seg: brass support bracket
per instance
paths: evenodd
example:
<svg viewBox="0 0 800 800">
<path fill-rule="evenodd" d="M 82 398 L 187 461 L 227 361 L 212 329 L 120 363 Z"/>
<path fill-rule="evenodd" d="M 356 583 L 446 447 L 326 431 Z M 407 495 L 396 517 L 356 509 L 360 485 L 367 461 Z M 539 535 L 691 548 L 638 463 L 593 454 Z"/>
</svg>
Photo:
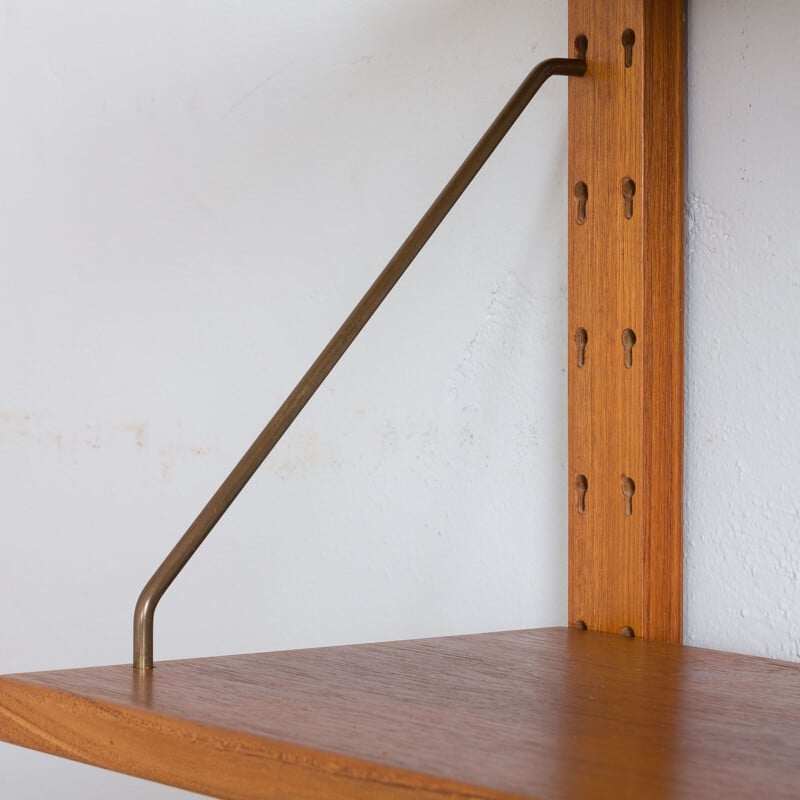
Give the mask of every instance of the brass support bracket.
<svg viewBox="0 0 800 800">
<path fill-rule="evenodd" d="M 273 417 L 212 497 L 144 587 L 136 604 L 134 618 L 134 668 L 143 671 L 153 668 L 153 634 L 155 610 L 160 599 L 310 399 L 432 235 L 545 81 L 553 75 L 581 77 L 587 69 L 584 57 L 548 59 L 534 67 L 363 297 Z"/>
</svg>

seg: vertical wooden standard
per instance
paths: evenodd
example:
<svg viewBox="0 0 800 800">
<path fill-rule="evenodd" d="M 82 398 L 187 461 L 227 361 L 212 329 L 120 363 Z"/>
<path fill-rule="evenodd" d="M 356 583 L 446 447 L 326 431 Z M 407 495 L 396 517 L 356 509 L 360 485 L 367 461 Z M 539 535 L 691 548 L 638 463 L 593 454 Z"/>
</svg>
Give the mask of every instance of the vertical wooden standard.
<svg viewBox="0 0 800 800">
<path fill-rule="evenodd" d="M 569 0 L 570 47 L 586 36 L 588 72 L 582 79 L 569 79 L 569 458 L 570 480 L 569 547 L 569 623 L 676 643 L 682 636 L 683 264 L 685 6 L 682 0 Z"/>
</svg>

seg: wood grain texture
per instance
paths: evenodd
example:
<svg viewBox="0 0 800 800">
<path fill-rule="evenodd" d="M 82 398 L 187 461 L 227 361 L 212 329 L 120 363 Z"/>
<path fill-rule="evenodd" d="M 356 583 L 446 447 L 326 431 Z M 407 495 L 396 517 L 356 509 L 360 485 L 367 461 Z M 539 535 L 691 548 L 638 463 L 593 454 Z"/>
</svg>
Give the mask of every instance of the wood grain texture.
<svg viewBox="0 0 800 800">
<path fill-rule="evenodd" d="M 0 739 L 222 798 L 493 798 L 787 798 L 800 796 L 800 666 L 594 632 L 548 629 L 159 663 L 144 677 L 125 666 L 8 676 L 0 680 Z"/>
<path fill-rule="evenodd" d="M 569 249 L 569 454 L 570 474 L 569 557 L 569 622 L 584 621 L 589 629 L 615 632 L 628 625 L 640 636 L 677 643 L 682 640 L 683 323 L 684 69 L 684 3 L 679 0 L 569 0 L 570 41 L 583 34 L 588 38 L 588 75 L 569 79 L 569 184 L 570 190 Z M 574 186 L 585 182 L 588 194 L 584 221 L 579 222 Z M 586 330 L 582 367 L 573 341 L 578 328 Z M 625 66 L 624 31 L 634 31 L 630 68 Z M 632 329 L 636 338 L 626 367 L 623 331 Z M 574 486 L 583 475 L 587 484 L 580 514 Z M 628 515 L 622 481 L 628 477 L 635 487 Z M 633 181 L 632 209 L 626 209 L 624 184 L 627 178 Z"/>
</svg>

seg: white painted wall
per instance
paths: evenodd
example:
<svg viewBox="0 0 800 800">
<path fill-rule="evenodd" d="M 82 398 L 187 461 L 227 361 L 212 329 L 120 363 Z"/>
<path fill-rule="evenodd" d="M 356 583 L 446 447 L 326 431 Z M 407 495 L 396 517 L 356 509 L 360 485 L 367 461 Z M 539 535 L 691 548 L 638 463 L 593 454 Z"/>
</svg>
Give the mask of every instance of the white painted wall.
<svg viewBox="0 0 800 800">
<path fill-rule="evenodd" d="M 800 96 L 790 77 L 794 44 L 800 25 L 800 4 L 792 0 L 745 1 L 697 0 L 691 3 L 689 69 L 689 147 L 687 217 L 687 369 L 685 613 L 687 643 L 800 661 L 800 350 L 796 336 L 800 314 L 800 230 L 798 223 Z"/>
<path fill-rule="evenodd" d="M 143 582 L 318 352 L 535 60 L 566 51 L 564 0 L 345 2 L 80 1 L 0 1 L 0 275 L 0 478 L 5 488 L 0 576 L 0 673 L 127 661 L 132 605 Z M 158 659 L 555 624 L 566 619 L 565 81 L 548 85 L 263 469 L 164 600 L 157 616 Z M 790 3 L 695 2 L 691 6 L 687 411 L 687 640 L 696 643 L 800 660 L 797 574 L 800 567 L 796 405 L 798 358 L 792 339 L 800 288 L 792 193 L 800 178 L 793 150 L 800 109 L 786 79 L 800 7 Z M 187 794 L 0 745 L 0 797 L 163 798 Z"/>
</svg>

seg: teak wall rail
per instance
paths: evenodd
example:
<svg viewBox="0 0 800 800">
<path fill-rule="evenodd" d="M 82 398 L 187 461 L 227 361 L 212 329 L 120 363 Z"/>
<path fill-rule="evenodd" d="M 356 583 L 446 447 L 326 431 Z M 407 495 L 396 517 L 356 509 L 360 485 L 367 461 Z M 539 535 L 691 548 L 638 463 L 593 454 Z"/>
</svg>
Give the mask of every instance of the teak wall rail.
<svg viewBox="0 0 800 800">
<path fill-rule="evenodd" d="M 569 0 L 569 29 L 572 40 L 588 40 L 586 79 L 569 83 L 569 186 L 571 191 L 569 229 L 569 465 L 572 490 L 569 515 L 569 619 L 579 627 L 680 643 L 682 639 L 683 312 L 684 86 L 684 3 L 667 0 Z"/>
</svg>

